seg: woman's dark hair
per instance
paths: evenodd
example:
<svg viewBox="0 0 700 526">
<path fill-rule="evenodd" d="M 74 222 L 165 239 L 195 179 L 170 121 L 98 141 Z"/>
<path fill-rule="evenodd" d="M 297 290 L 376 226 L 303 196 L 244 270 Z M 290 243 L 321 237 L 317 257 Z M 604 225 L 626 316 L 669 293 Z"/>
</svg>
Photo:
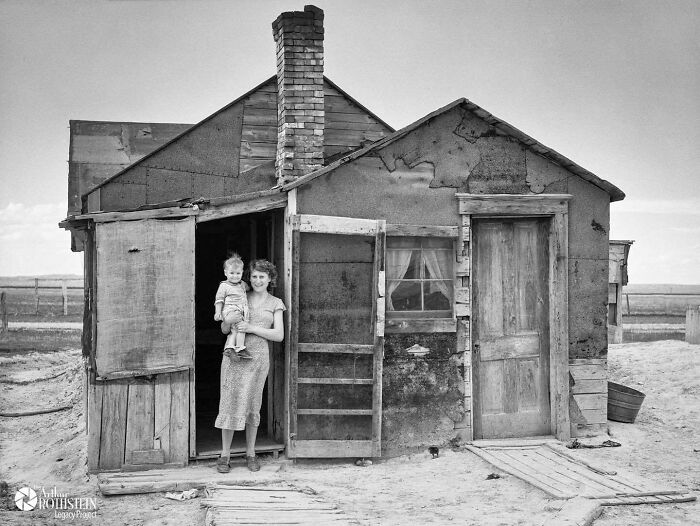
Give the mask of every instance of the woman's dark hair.
<svg viewBox="0 0 700 526">
<path fill-rule="evenodd" d="M 278 275 L 278 273 L 275 265 L 269 261 L 265 259 L 258 259 L 251 262 L 249 266 L 250 274 L 256 271 L 267 273 L 270 278 L 270 286 L 275 288 Z"/>
</svg>

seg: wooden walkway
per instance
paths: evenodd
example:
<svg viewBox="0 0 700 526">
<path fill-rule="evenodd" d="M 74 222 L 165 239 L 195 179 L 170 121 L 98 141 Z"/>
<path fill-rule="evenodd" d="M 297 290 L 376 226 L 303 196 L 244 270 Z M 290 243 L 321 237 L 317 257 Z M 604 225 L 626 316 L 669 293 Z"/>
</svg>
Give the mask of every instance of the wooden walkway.
<svg viewBox="0 0 700 526">
<path fill-rule="evenodd" d="M 595 499 L 602 505 L 658 504 L 695 501 L 696 497 L 682 491 L 644 487 L 639 484 L 624 479 L 613 472 L 597 468 L 546 443 L 542 444 L 508 445 L 505 440 L 502 445 L 467 445 L 468 449 L 498 468 L 539 488 L 555 498 L 570 499 L 577 497 Z"/>
<path fill-rule="evenodd" d="M 210 526 L 244 525 L 311 525 L 328 524 L 334 526 L 357 525 L 359 523 L 331 504 L 323 501 L 317 496 L 286 487 L 258 486 L 237 486 L 217 485 L 207 489 L 210 495 L 202 501 L 202 506 L 208 507 L 205 525 Z"/>
</svg>

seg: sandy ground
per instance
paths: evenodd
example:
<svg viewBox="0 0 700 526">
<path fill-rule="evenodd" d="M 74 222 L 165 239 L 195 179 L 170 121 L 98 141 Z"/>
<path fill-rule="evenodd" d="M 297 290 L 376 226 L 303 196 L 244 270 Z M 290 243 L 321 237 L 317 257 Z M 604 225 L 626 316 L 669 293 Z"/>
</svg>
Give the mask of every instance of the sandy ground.
<svg viewBox="0 0 700 526">
<path fill-rule="evenodd" d="M 96 478 L 86 476 L 86 442 L 82 388 L 82 359 L 78 351 L 0 353 L 0 411 L 21 411 L 73 403 L 70 410 L 50 414 L 0 419 L 0 479 L 9 483 L 5 498 L 0 487 L 0 524 L 122 524 L 151 526 L 203 524 L 204 514 L 198 499 L 182 502 L 171 501 L 160 494 L 106 498 L 96 491 Z M 347 462 L 268 462 L 265 480 L 311 488 L 358 520 L 359 524 L 403 525 L 408 524 L 539 525 L 556 515 L 558 502 L 525 483 L 499 471 L 467 451 L 444 449 L 435 460 L 427 452 L 388 459 L 363 468 Z M 610 438 L 622 443 L 622 447 L 571 451 L 594 464 L 605 465 L 634 480 L 644 480 L 647 486 L 677 489 L 700 495 L 700 441 L 695 434 L 700 428 L 700 347 L 674 341 L 611 345 L 609 357 L 611 379 L 646 392 L 647 397 L 635 424 L 609 423 Z M 697 502 L 673 505 L 648 505 L 607 508 L 595 525 L 617 526 L 645 524 L 679 526 L 700 523 L 700 507 Z M 12 501 L 16 490 L 24 485 L 67 493 L 70 497 L 97 498 L 97 517 L 78 519 L 56 518 L 52 511 L 19 512 Z M 490 473 L 500 473 L 502 478 L 486 480 Z"/>
</svg>

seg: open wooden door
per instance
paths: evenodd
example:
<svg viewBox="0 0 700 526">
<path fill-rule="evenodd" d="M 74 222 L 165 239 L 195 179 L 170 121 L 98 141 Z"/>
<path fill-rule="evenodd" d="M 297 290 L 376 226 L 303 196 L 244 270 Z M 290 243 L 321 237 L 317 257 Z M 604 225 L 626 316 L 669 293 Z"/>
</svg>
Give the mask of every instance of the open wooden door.
<svg viewBox="0 0 700 526">
<path fill-rule="evenodd" d="M 97 281 L 96 370 L 97 376 L 109 379 L 123 377 L 143 376 L 191 369 L 194 365 L 194 217 L 181 219 L 147 219 L 96 223 L 96 267 Z"/>
<path fill-rule="evenodd" d="M 549 218 L 479 219 L 473 221 L 474 266 L 473 281 L 474 299 L 473 320 L 474 428 L 474 438 L 499 438 L 549 435 L 551 431 L 549 368 L 550 333 L 549 320 L 549 259 L 548 246 Z"/>
<path fill-rule="evenodd" d="M 288 456 L 293 458 L 374 457 L 381 456 L 382 369 L 384 329 L 384 253 L 386 226 L 384 221 L 324 216 L 298 215 L 292 217 L 292 280 L 290 382 Z"/>
</svg>

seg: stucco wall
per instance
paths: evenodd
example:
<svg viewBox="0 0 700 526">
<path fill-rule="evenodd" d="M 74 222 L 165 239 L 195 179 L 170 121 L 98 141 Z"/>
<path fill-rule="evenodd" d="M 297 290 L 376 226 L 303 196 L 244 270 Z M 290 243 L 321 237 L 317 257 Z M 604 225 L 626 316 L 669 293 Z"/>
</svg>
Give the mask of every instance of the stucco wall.
<svg viewBox="0 0 700 526">
<path fill-rule="evenodd" d="M 609 194 L 532 151 L 511 137 L 504 135 L 460 106 L 441 115 L 384 148 L 349 163 L 299 188 L 298 209 L 300 213 L 384 219 L 389 223 L 437 225 L 460 225 L 455 192 L 486 194 L 568 193 L 573 195 L 569 210 L 569 359 L 605 357 L 607 350 L 606 315 L 608 258 Z M 416 447 L 448 441 L 456 435 L 455 426 L 464 416 L 464 401 L 460 394 L 462 355 L 455 353 L 456 335 L 387 334 L 384 379 L 384 441 L 387 448 Z M 410 358 L 404 351 L 416 342 L 434 350 L 427 358 Z"/>
<path fill-rule="evenodd" d="M 391 334 L 386 336 L 383 376 L 383 418 L 382 435 L 383 453 L 389 455 L 410 449 L 444 444 L 456 437 L 455 424 L 461 422 L 464 414 L 463 397 L 463 379 L 461 375 L 461 355 L 457 354 L 456 335 L 447 333 L 431 334 Z M 424 357 L 414 357 L 405 350 L 417 343 L 431 351 Z"/>
</svg>

